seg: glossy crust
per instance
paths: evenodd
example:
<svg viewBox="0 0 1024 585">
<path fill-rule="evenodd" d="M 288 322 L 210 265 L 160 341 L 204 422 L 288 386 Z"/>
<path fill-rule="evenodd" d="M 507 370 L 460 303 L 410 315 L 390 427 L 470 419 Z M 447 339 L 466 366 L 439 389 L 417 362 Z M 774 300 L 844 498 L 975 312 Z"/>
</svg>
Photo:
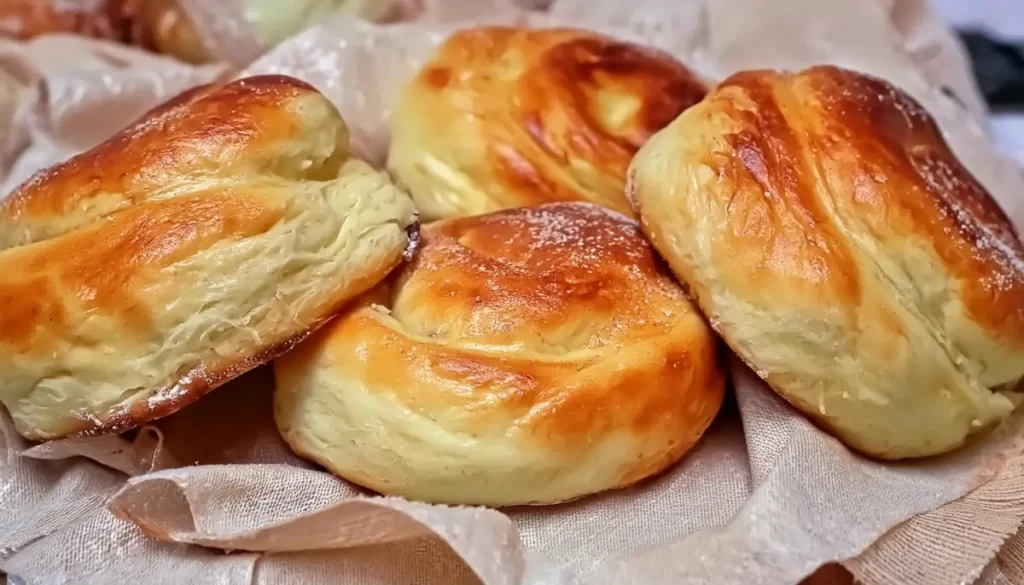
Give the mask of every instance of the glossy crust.
<svg viewBox="0 0 1024 585">
<path fill-rule="evenodd" d="M 277 355 L 332 315 L 343 302 L 377 284 L 401 259 L 416 217 L 411 199 L 362 162 L 349 159 L 347 129 L 334 107 L 314 89 L 291 78 L 265 76 L 194 90 L 162 106 L 99 146 L 37 175 L 0 205 L 0 397 L 23 436 L 44 440 L 70 434 L 122 430 L 176 410 L 221 383 Z"/>
<path fill-rule="evenodd" d="M 420 500 L 456 504 L 507 505 L 552 503 L 631 484 L 661 471 L 684 455 L 698 440 L 719 409 L 723 396 L 723 380 L 711 331 L 642 236 L 634 221 L 587 203 L 557 203 L 441 222 L 426 226 L 416 260 L 274 365 L 277 379 L 275 418 L 284 438 L 298 452 L 347 479 L 380 492 Z"/>
<path fill-rule="evenodd" d="M 68 33 L 115 41 L 173 56 L 192 63 L 200 63 L 208 60 L 207 51 L 187 15 L 176 0 L 98 0 L 91 2 L 68 2 L 60 0 L 3 0 L 0 4 L 0 34 L 23 40 L 45 34 Z"/>
<path fill-rule="evenodd" d="M 636 150 L 655 132 L 705 95 L 705 87 L 684 65 L 659 52 L 592 33 L 568 29 L 527 29 L 484 27 L 457 32 L 446 41 L 400 96 L 392 120 L 392 140 L 387 167 L 401 184 L 409 188 L 425 220 L 465 215 L 556 201 L 586 200 L 629 214 L 624 194 L 625 172 Z"/>
<path fill-rule="evenodd" d="M 656 136 L 638 154 L 631 167 L 629 192 L 646 234 L 692 292 L 718 332 L 777 392 L 857 450 L 888 460 L 944 453 L 962 444 L 968 436 L 1005 418 L 1019 400 L 1014 388 L 1024 374 L 1024 250 L 1017 234 L 999 207 L 949 150 L 932 119 L 915 101 L 883 81 L 834 67 L 816 67 L 797 74 L 757 71 L 736 74 Z"/>
</svg>

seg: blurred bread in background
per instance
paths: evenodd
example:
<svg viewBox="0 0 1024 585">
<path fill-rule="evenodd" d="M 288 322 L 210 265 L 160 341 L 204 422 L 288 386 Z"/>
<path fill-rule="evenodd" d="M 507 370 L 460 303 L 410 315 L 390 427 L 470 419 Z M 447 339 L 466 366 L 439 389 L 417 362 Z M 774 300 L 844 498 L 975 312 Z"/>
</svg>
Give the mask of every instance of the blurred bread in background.
<svg viewBox="0 0 1024 585">
<path fill-rule="evenodd" d="M 685 65 L 658 51 L 591 32 L 568 29 L 525 29 L 506 27 L 480 27 L 458 31 L 445 41 L 400 96 L 391 120 L 391 146 L 387 166 L 398 182 L 409 189 L 425 219 L 430 220 L 555 201 L 587 201 L 629 214 L 623 193 L 626 169 L 636 150 L 654 133 L 704 96 L 706 87 Z"/>
<path fill-rule="evenodd" d="M 332 14 L 344 14 L 372 21 L 381 21 L 398 16 L 401 9 L 399 0 L 244 0 L 245 10 L 245 18 L 256 31 L 260 41 L 266 46 L 273 46 L 292 35 Z"/>
<path fill-rule="evenodd" d="M 208 53 L 186 13 L 176 0 L 97 0 L 90 2 L 62 2 L 58 0 L 4 0 L 0 5 L 0 35 L 24 41 L 45 34 L 75 34 L 122 43 L 168 55 L 192 63 L 206 62 L 209 58 Z"/>
<path fill-rule="evenodd" d="M 77 2 L 62 0 L 3 0 L 0 4 L 0 36 L 22 40 L 53 33 L 75 34 L 113 41 L 152 51 L 195 64 L 210 62 L 214 57 L 193 20 L 195 16 L 183 0 L 96 0 Z M 375 21 L 397 16 L 399 8 L 397 0 L 241 0 L 237 6 L 226 6 L 220 9 L 233 16 L 250 29 L 264 48 L 269 48 L 333 13 L 339 12 Z"/>
</svg>

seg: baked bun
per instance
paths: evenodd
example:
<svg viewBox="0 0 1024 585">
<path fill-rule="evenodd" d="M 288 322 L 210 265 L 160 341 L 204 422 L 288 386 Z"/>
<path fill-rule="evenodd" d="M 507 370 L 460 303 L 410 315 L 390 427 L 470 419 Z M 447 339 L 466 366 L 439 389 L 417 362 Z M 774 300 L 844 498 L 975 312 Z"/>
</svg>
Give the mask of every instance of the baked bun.
<svg viewBox="0 0 1024 585">
<path fill-rule="evenodd" d="M 68 2 L 64 0 L 1 0 L 0 5 L 0 35 L 24 40 L 47 34 L 75 34 L 123 43 L 172 56 L 193 63 L 201 63 L 209 60 L 208 52 L 185 11 L 177 0 L 97 0 L 89 2 Z"/>
<path fill-rule="evenodd" d="M 189 63 L 202 64 L 212 60 L 210 52 L 194 25 L 190 16 L 177 0 L 135 0 L 138 4 L 132 8 L 134 18 L 132 43 L 162 54 L 168 55 Z"/>
<path fill-rule="evenodd" d="M 416 215 L 410 198 L 365 164 L 349 159 L 347 128 L 335 108 L 316 90 L 292 78 L 268 76 L 241 80 L 219 88 L 201 88 L 164 105 L 99 146 L 35 176 L 0 205 L 0 400 L 9 410 L 20 433 L 31 439 L 50 439 L 74 433 L 123 430 L 179 409 L 219 384 L 278 354 L 332 315 L 343 302 L 375 285 L 402 259 Z"/>
<path fill-rule="evenodd" d="M 119 39 L 126 32 L 120 21 L 121 5 L 125 0 L 101 0 L 81 4 L 63 2 L 59 0 L 3 0 L 0 4 L 0 35 L 23 40 L 50 33 L 75 33 L 105 39 Z"/>
<path fill-rule="evenodd" d="M 486 26 L 452 34 L 402 93 L 392 116 L 388 167 L 398 182 L 408 188 L 425 220 L 475 214 L 554 201 L 588 201 L 630 214 L 624 194 L 625 172 L 632 157 L 647 138 L 705 95 L 705 87 L 687 68 L 663 53 L 593 33 L 568 29 L 525 29 Z"/>
<path fill-rule="evenodd" d="M 425 227 L 417 259 L 292 352 L 276 361 L 275 417 L 280 432 L 295 451 L 351 481 L 377 491 L 430 502 L 500 506 L 553 503 L 631 484 L 669 467 L 693 446 L 716 415 L 723 398 L 723 376 L 718 367 L 714 336 L 631 220 L 587 203 L 556 203 L 440 222 Z"/>
<path fill-rule="evenodd" d="M 757 71 L 735 74 L 642 147 L 631 167 L 628 191 L 646 234 L 680 279 L 685 282 L 719 334 L 774 390 L 856 450 L 886 460 L 941 454 L 962 444 L 968 436 L 1005 418 L 1019 401 L 1013 389 L 1024 374 L 1024 248 L 1004 213 L 950 151 L 931 117 L 911 98 L 884 81 L 833 67 L 815 67 L 797 74 Z"/>
</svg>

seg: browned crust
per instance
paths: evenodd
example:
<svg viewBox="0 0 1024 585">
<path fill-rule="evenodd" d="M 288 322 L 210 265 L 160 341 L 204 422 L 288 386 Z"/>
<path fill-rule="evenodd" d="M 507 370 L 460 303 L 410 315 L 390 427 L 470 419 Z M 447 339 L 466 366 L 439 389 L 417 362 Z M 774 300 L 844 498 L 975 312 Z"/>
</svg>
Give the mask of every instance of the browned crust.
<svg viewBox="0 0 1024 585">
<path fill-rule="evenodd" d="M 709 148 L 701 161 L 735 188 L 728 191 L 728 226 L 717 248 L 728 251 L 729 262 L 746 268 L 745 285 L 766 290 L 794 292 L 786 301 L 804 296 L 816 303 L 823 297 L 847 307 L 859 303 L 864 289 L 852 244 L 842 218 L 863 225 L 883 247 L 897 248 L 913 239 L 930 247 L 941 261 L 969 318 L 994 339 L 1024 348 L 1024 245 L 1004 211 L 950 149 L 931 115 L 909 95 L 881 79 L 831 66 L 817 66 L 795 74 L 766 70 L 740 72 L 726 79 L 702 102 L 700 117 L 723 116 L 737 123 L 737 130 L 722 137 L 725 149 Z M 650 218 L 644 220 L 645 231 L 654 237 L 664 236 Z M 633 184 L 625 191 L 635 210 L 640 211 Z M 838 222 L 826 208 L 826 201 L 838 209 Z"/>
<path fill-rule="evenodd" d="M 941 330 L 939 342 L 984 367 L 990 358 L 1001 379 L 1020 376 L 1012 360 L 1024 346 L 1024 246 L 1004 211 L 950 149 L 934 119 L 912 97 L 884 80 L 832 66 L 819 66 L 795 73 L 768 70 L 746 71 L 731 75 L 671 127 L 672 137 L 656 152 L 644 152 L 634 165 L 626 194 L 650 241 L 670 258 L 676 276 L 689 282 L 702 309 L 711 316 L 714 329 L 772 389 L 816 425 L 838 437 L 853 450 L 884 461 L 915 456 L 909 445 L 887 445 L 884 437 L 864 435 L 866 427 L 838 415 L 827 416 L 797 390 L 805 378 L 819 382 L 817 373 L 771 370 L 760 363 L 762 342 L 744 332 L 735 308 L 717 307 L 723 289 L 738 294 L 760 311 L 806 308 L 805 320 L 820 314 L 851 344 L 840 349 L 860 361 L 863 367 L 883 367 L 886 359 L 903 360 L 899 345 L 913 342 L 905 322 L 892 309 L 897 302 L 913 306 Z M 674 205 L 684 217 L 711 208 L 716 219 L 702 236 L 711 243 L 709 251 L 690 258 L 693 243 L 671 244 L 681 227 L 657 215 Z M 673 162 L 706 173 L 705 190 L 690 185 L 670 195 L 658 181 L 693 182 L 673 170 Z M 873 264 L 884 257 L 880 271 L 894 265 L 896 286 L 890 286 L 888 273 L 878 277 Z M 641 211 L 642 189 L 662 190 Z M 687 196 L 707 199 L 698 206 L 681 200 Z M 709 282 L 705 268 L 709 265 L 718 271 Z M 966 435 L 982 429 L 955 430 Z"/>
<path fill-rule="evenodd" d="M 462 30 L 450 36 L 414 81 L 412 92 L 419 93 L 414 99 L 439 110 L 446 118 L 468 115 L 481 121 L 478 125 L 488 169 L 520 207 L 555 201 L 592 201 L 628 214 L 629 208 L 622 196 L 626 170 L 637 150 L 653 135 L 689 107 L 699 102 L 708 91 L 704 83 L 677 59 L 659 51 L 589 31 L 568 28 L 532 29 L 496 26 L 484 26 Z M 610 96 L 624 103 L 635 101 L 635 108 L 621 119 L 608 120 L 604 108 Z M 575 160 L 587 161 L 599 177 L 579 178 L 569 162 Z"/>
<path fill-rule="evenodd" d="M 168 55 L 193 63 L 202 63 L 209 60 L 209 55 L 191 20 L 176 0 L 101 0 L 94 2 L 69 2 L 58 0 L 3 0 L 0 4 L 0 35 L 25 40 L 48 34 L 65 33 L 112 41 Z"/>
<path fill-rule="evenodd" d="M 127 199 L 144 199 L 147 193 L 164 186 L 171 176 L 190 173 L 207 174 L 208 159 L 223 164 L 233 157 L 256 156 L 269 142 L 294 133 L 296 117 L 282 107 L 297 96 L 318 93 L 313 87 L 297 79 L 281 75 L 262 75 L 245 78 L 225 84 L 212 84 L 190 89 L 157 106 L 137 121 L 91 149 L 37 173 L 0 203 L 0 237 L 4 230 L 17 231 L 22 221 L 43 221 L 66 215 L 100 194 L 118 194 Z"/>
<path fill-rule="evenodd" d="M 287 106 L 293 98 L 316 92 L 310 85 L 286 76 L 268 75 L 193 88 L 154 108 L 133 125 L 93 149 L 40 174 L 0 205 L 0 236 L 22 234 L 37 224 L 38 232 L 0 252 L 3 266 L 18 278 L 0 283 L 0 303 L 9 309 L 0 313 L 0 343 L 15 353 L 33 353 L 33 359 L 50 361 L 48 338 L 65 335 L 72 327 L 65 319 L 68 308 L 84 313 L 96 312 L 113 317 L 123 326 L 119 335 L 130 337 L 152 324 L 148 310 L 163 311 L 161 303 L 146 286 L 152 278 L 163 278 L 158 270 L 215 242 L 259 235 L 278 222 L 285 206 L 280 200 L 233 189 L 209 190 L 145 202 L 150 189 L 211 168 L 220 169 L 248 156 L 264 156 L 276 139 L 302 137 L 300 121 Z M 181 409 L 227 381 L 288 351 L 331 317 L 350 298 L 375 285 L 416 248 L 419 225 L 416 220 L 406 228 L 408 240 L 375 256 L 374 265 L 360 265 L 343 288 L 332 282 L 320 282 L 315 305 L 292 322 L 272 324 L 262 330 L 263 339 L 241 347 L 233 358 L 204 354 L 193 369 L 157 381 L 162 387 L 143 386 L 133 397 L 98 412 L 66 412 L 56 428 L 26 430 L 26 438 L 43 439 L 124 431 Z M 82 216 L 81 224 L 94 229 L 63 225 L 99 194 L 125 197 L 105 222 Z M 55 224 L 65 231 L 44 231 Z M 140 300 L 150 295 L 151 306 Z M 72 231 L 74 237 L 55 237 Z M 121 389 L 135 393 L 135 385 Z"/>
<path fill-rule="evenodd" d="M 103 0 L 92 3 L 82 3 L 81 7 L 61 5 L 66 3 L 49 0 L 3 0 L 0 4 L 0 19 L 7 25 L 0 29 L 0 36 L 9 36 L 21 40 L 29 39 L 40 35 L 52 33 L 71 33 L 86 36 L 117 41 L 128 44 L 133 40 L 130 16 L 134 4 L 134 0 Z"/>
<path fill-rule="evenodd" d="M 389 395 L 414 412 L 460 412 L 459 432 L 487 434 L 501 428 L 517 428 L 557 456 L 586 452 L 596 440 L 618 432 L 646 438 L 646 448 L 621 465 L 616 479 L 589 492 L 625 487 L 663 472 L 690 451 L 712 422 L 723 401 L 725 384 L 715 339 L 631 218 L 589 203 L 554 203 L 539 207 L 510 209 L 479 216 L 443 220 L 426 226 L 419 254 L 389 282 L 362 298 L 285 360 L 282 371 L 327 367 L 346 379 L 360 379 L 370 393 Z M 289 401 L 277 394 L 274 414 L 283 436 L 296 453 L 365 488 L 403 495 L 356 469 L 341 469 L 291 436 L 291 428 L 303 422 L 286 418 Z M 387 308 L 388 324 L 383 324 L 374 305 Z M 501 351 L 480 351 L 477 344 L 508 348 Z M 527 499 L 516 505 L 551 504 Z"/>
<path fill-rule="evenodd" d="M 687 457 L 697 445 L 716 419 L 724 401 L 725 376 L 721 373 L 718 377 L 712 376 L 708 387 L 720 389 L 716 396 L 707 402 L 708 408 L 713 411 L 711 415 L 697 420 L 698 424 L 685 427 L 691 434 L 691 440 L 680 442 L 675 449 L 669 451 L 658 461 L 644 465 L 640 464 L 627 475 L 623 476 L 617 484 L 600 490 L 602 492 L 609 491 L 624 490 L 649 481 L 653 481 Z M 302 447 L 291 439 L 290 433 L 282 432 L 280 437 L 296 455 L 320 466 L 329 472 L 345 480 L 362 488 L 379 494 L 388 495 L 394 493 L 372 477 L 350 470 L 341 469 L 328 459 Z M 534 500 L 519 502 L 501 507 L 508 508 L 549 506 L 567 504 L 592 496 L 595 492 L 588 492 L 566 499 L 545 501 L 541 500 Z M 277 410 L 275 406 L 274 418 L 277 425 Z M 719 360 L 716 365 L 725 361 Z"/>
</svg>

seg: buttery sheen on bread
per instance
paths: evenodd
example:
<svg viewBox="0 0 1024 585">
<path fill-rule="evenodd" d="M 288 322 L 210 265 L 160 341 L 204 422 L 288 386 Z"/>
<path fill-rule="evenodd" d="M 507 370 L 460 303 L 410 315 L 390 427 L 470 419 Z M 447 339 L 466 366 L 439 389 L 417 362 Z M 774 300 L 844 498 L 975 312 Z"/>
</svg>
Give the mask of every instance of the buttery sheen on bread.
<svg viewBox="0 0 1024 585">
<path fill-rule="evenodd" d="M 705 87 L 685 66 L 663 53 L 590 32 L 568 29 L 524 29 L 504 27 L 479 27 L 456 32 L 442 45 L 400 96 L 392 117 L 388 167 L 399 183 L 408 188 L 425 220 L 475 214 L 554 201 L 585 200 L 630 214 L 623 192 L 627 166 L 638 148 L 655 132 L 705 95 Z"/>
<path fill-rule="evenodd" d="M 74 433 L 124 430 L 182 407 L 219 384 L 284 351 L 333 314 L 343 302 L 377 284 L 402 259 L 416 215 L 411 199 L 391 184 L 385 175 L 349 157 L 347 128 L 335 108 L 313 88 L 289 77 L 265 76 L 195 90 L 157 108 L 135 124 L 92 149 L 37 175 L 0 204 L 0 400 L 9 410 L 19 432 L 30 439 L 49 439 Z"/>
<path fill-rule="evenodd" d="M 339 476 L 382 493 L 435 503 L 497 505 L 553 503 L 635 483 L 670 466 L 695 444 L 717 413 L 724 395 L 713 334 L 630 218 L 588 203 L 559 203 L 438 222 L 424 228 L 417 258 L 276 363 L 275 419 L 283 437 L 297 453 L 322 464 Z"/>
<path fill-rule="evenodd" d="M 757 71 L 735 74 L 643 146 L 632 164 L 628 191 L 646 234 L 690 290 L 720 336 L 779 394 L 856 449 L 879 458 L 896 459 L 943 453 L 963 444 L 967 437 L 1004 419 L 1020 400 L 1014 389 L 1024 374 L 1024 247 L 1004 213 L 950 151 L 931 117 L 912 99 L 886 82 L 834 67 L 815 67 L 797 74 Z"/>
</svg>

